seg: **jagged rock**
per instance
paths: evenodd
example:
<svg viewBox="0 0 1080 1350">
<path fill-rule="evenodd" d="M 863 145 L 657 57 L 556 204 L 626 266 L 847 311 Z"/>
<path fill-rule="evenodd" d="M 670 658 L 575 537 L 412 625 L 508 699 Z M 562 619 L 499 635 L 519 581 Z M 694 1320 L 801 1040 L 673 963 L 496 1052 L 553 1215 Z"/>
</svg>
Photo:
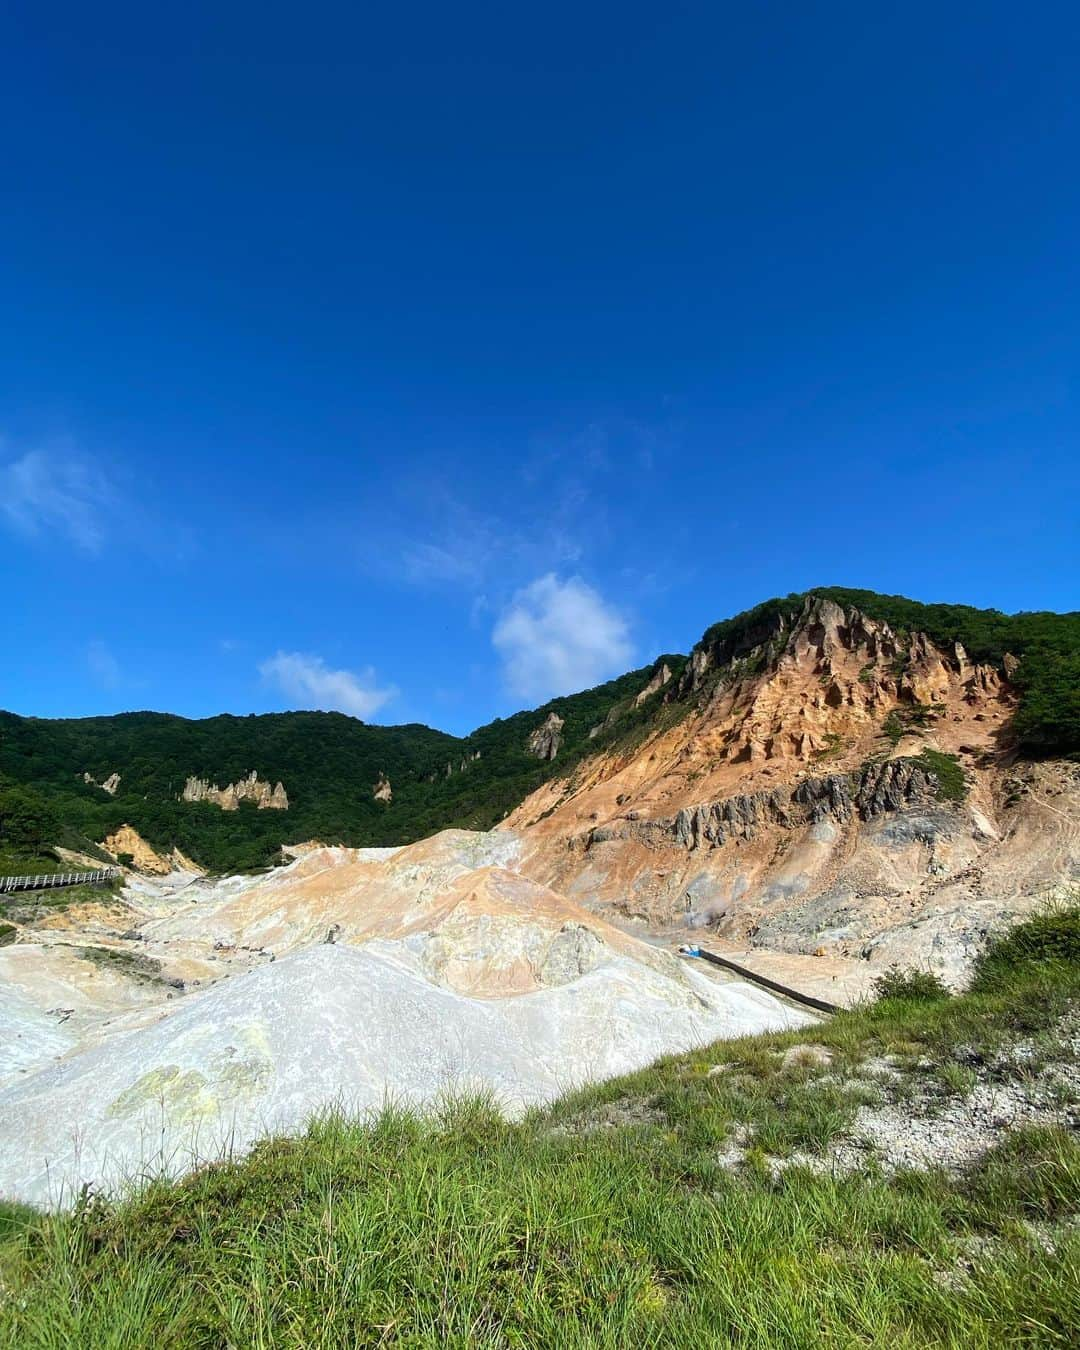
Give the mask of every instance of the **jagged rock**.
<svg viewBox="0 0 1080 1350">
<path fill-rule="evenodd" d="M 696 646 L 691 653 L 690 659 L 680 679 L 678 690 L 679 695 L 695 692 L 700 688 L 704 675 L 712 663 L 713 659 L 711 651 L 701 646 Z"/>
<path fill-rule="evenodd" d="M 259 809 L 273 809 L 288 810 L 289 804 L 286 791 L 281 781 L 272 786 L 268 781 L 259 779 L 256 771 L 252 770 L 248 777 L 220 788 L 206 780 L 191 776 L 186 780 L 181 799 L 188 802 L 208 801 L 227 811 L 238 810 L 239 803 L 244 800 L 253 801 Z"/>
<path fill-rule="evenodd" d="M 856 798 L 856 805 L 862 818 L 867 821 L 885 813 L 898 811 L 913 801 L 922 800 L 932 796 L 937 785 L 937 778 L 914 760 L 903 758 L 888 761 L 878 766 L 869 766 L 863 771 Z"/>
<path fill-rule="evenodd" d="M 1020 660 L 1013 653 L 1007 652 L 1003 654 L 1002 665 L 1004 671 L 1005 677 L 1008 681 L 1013 682 L 1020 666 Z"/>
<path fill-rule="evenodd" d="M 556 712 L 551 712 L 542 725 L 533 731 L 528 740 L 528 751 L 543 760 L 554 760 L 558 752 L 564 720 Z"/>
<path fill-rule="evenodd" d="M 639 706 L 650 697 L 668 684 L 672 678 L 672 672 L 666 661 L 654 674 L 646 686 L 639 692 L 634 701 L 635 706 Z"/>
<path fill-rule="evenodd" d="M 380 772 L 379 779 L 373 789 L 373 800 L 389 803 L 392 801 L 392 788 L 389 780 L 384 773 Z"/>
<path fill-rule="evenodd" d="M 96 786 L 100 788 L 111 796 L 115 795 L 118 789 L 121 779 L 121 774 L 114 772 L 107 776 L 103 781 L 99 782 L 93 778 L 89 772 L 84 772 L 83 777 L 83 781 L 88 785 Z"/>
<path fill-rule="evenodd" d="M 672 827 L 677 842 L 688 848 L 695 847 L 707 842 L 717 846 L 723 844 L 729 837 L 752 838 L 760 825 L 770 823 L 790 825 L 790 815 L 778 791 L 739 796 L 681 811 L 675 817 Z"/>
<path fill-rule="evenodd" d="M 810 822 L 817 824 L 828 816 L 842 823 L 850 819 L 854 808 L 851 778 L 844 773 L 817 778 L 806 778 L 796 788 L 792 796 L 793 802 L 808 809 Z"/>
<path fill-rule="evenodd" d="M 690 850 L 705 843 L 718 847 L 732 837 L 750 841 L 765 824 L 788 828 L 800 824 L 817 824 L 829 818 L 843 824 L 857 815 L 867 821 L 933 797 L 937 786 L 937 777 L 912 758 L 900 758 L 877 765 L 868 765 L 859 774 L 839 774 L 805 778 L 796 785 L 786 802 L 781 790 L 742 795 L 681 810 L 665 827 L 679 845 Z M 609 826 L 592 832 L 591 842 L 620 836 Z M 640 822 L 639 833 L 662 822 Z"/>
<path fill-rule="evenodd" d="M 615 704 L 610 708 L 603 721 L 592 728 L 589 732 L 589 738 L 594 739 L 602 732 L 610 729 L 619 719 L 621 710 L 619 704 Z"/>
</svg>

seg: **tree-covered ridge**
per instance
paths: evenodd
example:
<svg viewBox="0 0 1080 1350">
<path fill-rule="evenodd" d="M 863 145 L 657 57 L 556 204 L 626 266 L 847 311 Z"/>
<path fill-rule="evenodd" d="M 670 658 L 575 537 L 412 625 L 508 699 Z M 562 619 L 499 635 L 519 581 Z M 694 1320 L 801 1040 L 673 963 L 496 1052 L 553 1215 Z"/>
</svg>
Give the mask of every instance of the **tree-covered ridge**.
<svg viewBox="0 0 1080 1350">
<path fill-rule="evenodd" d="M 420 725 L 373 726 L 339 713 L 301 712 L 190 720 L 167 714 L 143 712 L 85 719 L 45 720 L 0 713 L 0 782 L 23 784 L 39 796 L 42 815 L 91 840 L 99 840 L 127 822 L 159 850 L 176 847 L 216 872 L 256 867 L 274 860 L 282 843 L 308 838 L 357 846 L 405 843 L 447 827 L 489 828 L 549 777 L 566 771 L 589 750 L 604 745 L 629 721 L 634 699 L 651 677 L 655 664 L 599 686 L 492 723 L 461 739 Z M 224 786 L 254 769 L 264 778 L 285 783 L 291 804 L 288 812 L 260 811 L 250 802 L 229 813 L 210 803 L 178 801 L 187 777 L 194 775 Z M 557 760 L 541 761 L 528 750 L 529 735 L 554 711 L 564 721 Z M 98 783 L 117 772 L 121 782 L 114 798 L 82 778 L 86 772 Z M 375 800 L 372 789 L 384 774 L 393 786 L 393 805 Z M 628 716 L 592 739 L 588 733 L 624 707 Z M 685 657 L 667 657 L 676 672 Z"/>
<path fill-rule="evenodd" d="M 671 654 L 615 680 L 482 727 L 462 738 L 419 725 L 371 726 L 339 713 L 300 712 L 240 717 L 225 715 L 198 721 L 151 712 L 72 720 L 41 720 L 0 713 L 0 780 L 29 786 L 39 797 L 44 819 L 58 819 L 65 830 L 96 841 L 128 822 L 158 849 L 177 847 L 213 870 L 252 868 L 273 861 L 282 843 L 309 838 L 358 846 L 406 843 L 446 827 L 490 828 L 549 778 L 565 774 L 589 753 L 623 744 L 655 727 L 660 705 L 672 697 L 687 658 Z M 922 631 L 944 648 L 961 641 L 973 661 L 1000 662 L 1007 651 L 1021 659 L 1015 680 L 1022 693 L 1016 724 L 1022 749 L 1031 754 L 1080 754 L 1080 614 L 1026 613 L 1011 615 L 959 605 L 928 604 L 862 590 L 828 587 L 772 599 L 709 628 L 698 645 L 711 651 L 714 671 L 759 649 L 795 619 L 810 596 L 825 597 L 906 632 Z M 290 811 L 260 811 L 248 802 L 232 813 L 206 802 L 179 802 L 185 779 L 193 775 L 225 786 L 256 769 L 262 778 L 286 784 Z M 553 713 L 563 720 L 557 759 L 541 761 L 528 748 L 529 736 Z M 676 679 L 638 706 L 636 698 L 664 662 Z M 115 771 L 122 776 L 116 797 L 82 781 L 84 771 L 99 783 Z M 392 782 L 393 804 L 374 800 L 373 788 L 383 774 Z M 666 717 L 692 706 L 690 695 L 666 708 Z"/>
<path fill-rule="evenodd" d="M 929 604 L 861 589 L 822 587 L 771 599 L 707 630 L 699 645 L 711 651 L 720 666 L 769 640 L 781 626 L 792 623 L 809 597 L 821 597 L 885 623 L 900 633 L 922 632 L 945 649 L 959 641 L 972 661 L 999 664 L 1007 652 L 1021 659 L 1015 681 L 1022 693 L 1015 726 L 1022 748 L 1032 754 L 1080 754 L 1080 613 L 1024 612 L 1009 615 L 997 610 L 942 603 Z"/>
</svg>

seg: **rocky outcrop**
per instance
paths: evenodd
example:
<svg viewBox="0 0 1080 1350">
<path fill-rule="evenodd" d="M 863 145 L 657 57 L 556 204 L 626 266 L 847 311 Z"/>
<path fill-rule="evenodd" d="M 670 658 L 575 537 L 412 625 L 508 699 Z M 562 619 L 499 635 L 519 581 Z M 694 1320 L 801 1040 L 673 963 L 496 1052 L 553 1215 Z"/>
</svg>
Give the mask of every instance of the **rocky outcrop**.
<svg viewBox="0 0 1080 1350">
<path fill-rule="evenodd" d="M 672 671 L 665 661 L 654 674 L 648 683 L 637 695 L 633 701 L 636 708 L 667 685 L 672 680 Z"/>
<path fill-rule="evenodd" d="M 680 680 L 677 692 L 680 696 L 698 691 L 701 687 L 706 673 L 713 663 L 711 651 L 706 646 L 698 645 L 693 649 L 688 663 Z"/>
<path fill-rule="evenodd" d="M 737 796 L 727 800 L 681 809 L 670 826 L 676 841 L 688 849 L 708 843 L 719 847 L 731 837 L 752 838 L 760 826 L 769 823 L 791 825 L 791 817 L 781 793 L 772 792 Z"/>
<path fill-rule="evenodd" d="M 425 776 L 425 781 L 431 783 L 437 781 L 441 773 L 446 778 L 452 777 L 455 772 L 465 772 L 471 764 L 481 759 L 481 751 L 477 750 L 470 754 L 465 754 L 456 766 L 453 761 L 447 761 L 443 769 L 434 771 Z"/>
<path fill-rule="evenodd" d="M 987 710 L 999 723 L 1007 716 L 1012 693 L 1008 681 L 994 665 L 972 663 L 961 644 L 940 648 L 923 633 L 899 633 L 885 623 L 821 597 L 809 596 L 797 614 L 771 613 L 741 629 L 737 636 L 706 636 L 693 652 L 677 686 L 677 697 L 695 700 L 697 713 L 710 727 L 708 760 L 712 769 L 724 763 L 745 766 L 751 771 L 770 765 L 817 763 L 823 758 L 851 757 L 851 748 L 870 733 L 877 735 L 890 711 L 921 718 L 918 728 L 962 705 L 969 710 Z M 1017 663 L 1011 658 L 1004 666 L 1015 673 Z"/>
<path fill-rule="evenodd" d="M 288 810 L 289 804 L 286 790 L 280 781 L 272 786 L 269 781 L 259 779 L 256 771 L 252 770 L 248 777 L 221 788 L 211 784 L 208 780 L 192 776 L 187 779 L 181 796 L 182 800 L 190 802 L 208 801 L 227 811 L 237 810 L 241 801 L 251 801 L 260 809 Z"/>
<path fill-rule="evenodd" d="M 621 709 L 619 705 L 615 704 L 611 708 L 602 722 L 597 724 L 591 728 L 588 734 L 590 739 L 594 739 L 602 733 L 610 729 L 618 721 Z"/>
<path fill-rule="evenodd" d="M 393 795 L 391 784 L 389 780 L 384 773 L 380 773 L 377 783 L 374 785 L 372 793 L 374 800 L 389 804 L 392 800 Z"/>
<path fill-rule="evenodd" d="M 122 855 L 130 857 L 132 866 L 135 870 L 153 875 L 166 875 L 174 869 L 171 861 L 156 852 L 139 834 L 131 825 L 124 824 L 102 841 L 102 846 L 119 861 Z"/>
<path fill-rule="evenodd" d="M 181 851 L 178 847 L 174 846 L 168 856 L 168 860 L 173 870 L 188 872 L 204 876 L 205 870 L 201 866 Z"/>
<path fill-rule="evenodd" d="M 84 772 L 83 777 L 84 783 L 98 787 L 113 797 L 116 793 L 121 780 L 121 774 L 113 772 L 100 782 L 94 779 L 89 772 Z"/>
<path fill-rule="evenodd" d="M 598 935 L 583 924 L 571 921 L 566 923 L 552 940 L 537 971 L 537 981 L 542 987 L 549 988 L 569 984 L 593 970 L 607 954 L 606 946 Z"/>
<path fill-rule="evenodd" d="M 666 829 L 683 848 L 691 849 L 707 844 L 717 847 L 734 838 L 751 840 L 763 825 L 776 825 L 784 828 L 820 822 L 828 817 L 842 824 L 856 817 L 864 821 L 934 799 L 938 787 L 937 776 L 916 759 L 902 758 L 866 766 L 856 774 L 837 774 L 805 779 L 790 793 L 780 790 L 741 795 L 680 810 Z M 599 831 L 593 830 L 591 840 L 597 843 Z"/>
<path fill-rule="evenodd" d="M 552 711 L 542 725 L 536 728 L 529 737 L 527 745 L 529 752 L 542 760 L 550 761 L 556 758 L 561 741 L 562 730 L 564 726 L 564 719 Z"/>
</svg>

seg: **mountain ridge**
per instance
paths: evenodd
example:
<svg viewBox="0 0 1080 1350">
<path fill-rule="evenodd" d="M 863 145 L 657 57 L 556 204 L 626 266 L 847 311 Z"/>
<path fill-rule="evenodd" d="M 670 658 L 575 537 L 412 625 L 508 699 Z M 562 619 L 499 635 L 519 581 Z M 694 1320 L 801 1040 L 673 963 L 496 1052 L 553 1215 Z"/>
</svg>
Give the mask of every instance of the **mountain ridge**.
<svg viewBox="0 0 1080 1350">
<path fill-rule="evenodd" d="M 95 840 L 129 823 L 158 848 L 179 848 L 215 870 L 248 868 L 270 862 L 282 843 L 313 837 L 340 843 L 382 845 L 408 842 L 445 827 L 490 828 L 549 781 L 603 752 L 626 746 L 688 716 L 716 685 L 767 663 L 813 603 L 834 603 L 842 613 L 886 625 L 893 663 L 911 659 L 913 634 L 944 648 L 962 646 L 966 660 L 1009 671 L 1017 699 L 1010 720 L 1016 751 L 1027 755 L 1072 754 L 1080 750 L 1080 613 L 1023 612 L 1016 615 L 835 587 L 823 587 L 775 598 L 709 627 L 687 656 L 668 654 L 606 683 L 494 721 L 459 738 L 418 723 L 378 727 L 335 712 L 293 712 L 187 719 L 171 713 L 134 712 L 80 719 L 41 719 L 0 712 L 0 777 L 46 796 L 67 824 Z M 178 801 L 189 777 L 229 783 L 247 778 L 254 771 L 287 791 L 289 811 L 256 813 L 242 801 L 225 822 L 216 804 Z M 90 780 L 104 781 L 119 773 L 120 788 L 111 796 Z M 919 706 L 918 690 L 910 689 L 900 699 Z M 558 723 L 556 738 L 544 734 Z"/>
</svg>

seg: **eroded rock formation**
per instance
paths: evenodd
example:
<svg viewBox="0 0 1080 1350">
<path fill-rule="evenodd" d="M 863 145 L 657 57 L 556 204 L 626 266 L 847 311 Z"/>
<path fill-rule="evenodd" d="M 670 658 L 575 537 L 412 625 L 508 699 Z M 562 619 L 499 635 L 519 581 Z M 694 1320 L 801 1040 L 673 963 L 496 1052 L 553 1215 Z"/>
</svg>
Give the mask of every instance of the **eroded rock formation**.
<svg viewBox="0 0 1080 1350">
<path fill-rule="evenodd" d="M 803 779 L 791 793 L 780 789 L 739 796 L 680 810 L 669 827 L 677 843 L 689 849 L 708 843 L 718 847 L 734 836 L 750 841 L 762 824 L 775 824 L 787 829 L 831 819 L 843 824 L 855 817 L 867 822 L 880 815 L 934 799 L 938 788 L 937 776 L 916 760 L 902 758 L 867 766 L 858 774 L 839 774 Z"/>
<path fill-rule="evenodd" d="M 648 683 L 638 694 L 634 700 L 634 707 L 639 706 L 650 697 L 658 692 L 672 680 L 672 672 L 669 666 L 665 661 L 659 668 Z"/>
<path fill-rule="evenodd" d="M 1080 832 L 1063 814 L 1038 813 L 1049 840 L 1020 847 L 1023 830 L 1010 816 L 1017 793 L 1006 789 L 1015 744 L 1010 727 L 1018 698 L 1005 661 L 1000 667 L 974 662 L 958 643 L 939 647 L 924 634 L 903 632 L 822 598 L 809 598 L 795 614 L 780 609 L 757 622 L 708 634 L 664 692 L 668 710 L 649 733 L 621 741 L 616 715 L 602 749 L 536 791 L 504 824 L 529 838 L 528 871 L 545 884 L 650 926 L 718 924 L 729 941 L 854 959 L 897 959 L 915 915 L 929 915 L 918 936 L 919 950 L 948 969 L 946 952 L 932 935 L 975 906 L 1013 905 L 1020 874 L 1028 894 L 1062 876 Z M 980 859 L 987 850 L 1003 852 L 988 873 Z"/>
<path fill-rule="evenodd" d="M 102 841 L 102 847 L 119 860 L 122 854 L 132 859 L 131 865 L 138 871 L 153 875 L 166 875 L 174 869 L 169 859 L 155 851 L 131 825 L 124 824 Z"/>
<path fill-rule="evenodd" d="M 207 780 L 192 776 L 187 779 L 181 796 L 182 800 L 191 802 L 208 801 L 227 811 L 238 809 L 240 801 L 251 801 L 260 809 L 272 809 L 287 810 L 289 806 L 286 790 L 280 781 L 272 786 L 269 781 L 259 779 L 257 771 L 253 770 L 247 777 L 222 788 L 212 784 Z"/>
<path fill-rule="evenodd" d="M 542 760 L 555 760 L 560 745 L 564 719 L 552 711 L 541 725 L 532 732 L 528 740 L 528 751 Z"/>
</svg>

